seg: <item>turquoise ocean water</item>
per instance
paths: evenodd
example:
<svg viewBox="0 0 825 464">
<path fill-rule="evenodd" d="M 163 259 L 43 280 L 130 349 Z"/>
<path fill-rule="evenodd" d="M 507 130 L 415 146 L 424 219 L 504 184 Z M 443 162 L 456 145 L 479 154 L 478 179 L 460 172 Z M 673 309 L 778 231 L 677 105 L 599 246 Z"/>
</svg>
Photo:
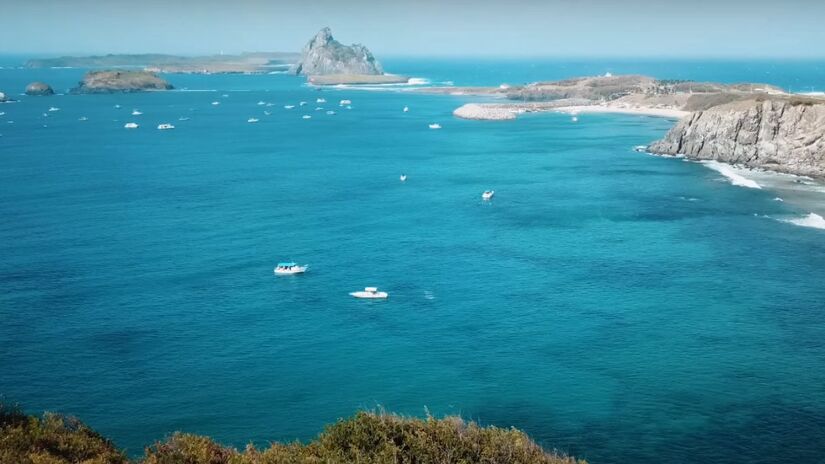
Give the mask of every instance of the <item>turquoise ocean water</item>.
<svg viewBox="0 0 825 464">
<path fill-rule="evenodd" d="M 393 91 L 313 90 L 291 76 L 168 76 L 181 91 L 148 94 L 30 98 L 0 106 L 0 391 L 29 410 L 74 413 L 131 453 L 175 430 L 207 434 L 226 444 L 313 438 L 325 424 L 364 408 L 381 407 L 404 414 L 457 414 L 489 424 L 523 428 L 541 443 L 595 462 L 822 462 L 825 444 L 825 231 L 779 221 L 809 213 L 813 208 L 775 200 L 776 192 L 738 187 L 703 165 L 636 153 L 631 148 L 661 137 L 673 122 L 649 117 L 586 114 L 575 124 L 561 114 L 530 115 L 513 122 L 491 123 L 454 120 L 451 110 L 470 99 Z M 825 64 L 813 62 L 570 62 L 398 60 L 385 63 L 390 70 L 457 85 L 512 83 L 607 72 L 728 81 L 756 80 L 799 89 L 825 90 Z M 9 56 L 0 62 L 0 90 L 15 95 L 31 80 L 42 79 L 63 91 L 79 80 L 83 70 L 22 70 Z M 276 279 L 272 265 L 284 259 L 311 264 L 308 275 Z M 391 292 L 388 302 L 357 301 L 346 294 L 372 284 Z M 479 199 L 485 189 L 497 190 L 492 203 Z M 167 121 L 178 126 L 173 132 L 154 129 Z M 337 106 L 340 99 L 352 99 L 352 110 Z M 122 127 L 131 120 L 142 126 L 131 132 Z M 305 108 L 283 109 L 304 100 Z"/>
</svg>

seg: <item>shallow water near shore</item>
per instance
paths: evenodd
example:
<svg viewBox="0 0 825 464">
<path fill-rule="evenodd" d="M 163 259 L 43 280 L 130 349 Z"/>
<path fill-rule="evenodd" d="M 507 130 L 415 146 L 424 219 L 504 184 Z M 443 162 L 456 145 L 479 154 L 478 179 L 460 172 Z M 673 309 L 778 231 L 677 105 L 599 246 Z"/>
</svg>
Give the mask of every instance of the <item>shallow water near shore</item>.
<svg viewBox="0 0 825 464">
<path fill-rule="evenodd" d="M 800 202 L 774 200 L 792 194 L 738 186 L 701 164 L 637 153 L 631 148 L 661 137 L 673 123 L 664 119 L 623 115 L 585 114 L 575 124 L 567 114 L 546 113 L 498 123 L 454 120 L 451 110 L 472 99 L 395 92 L 315 91 L 286 75 L 264 76 L 169 76 L 176 87 L 208 91 L 30 98 L 0 108 L 0 284 L 0 395 L 32 411 L 53 410 L 77 415 L 131 453 L 175 430 L 207 434 L 228 445 L 311 438 L 334 419 L 379 405 L 404 414 L 457 414 L 489 424 L 522 428 L 543 444 L 595 462 L 817 462 L 825 453 L 825 231 L 777 220 L 808 215 L 817 192 L 806 189 Z M 37 78 L 68 89 L 83 71 L 1 69 L 0 90 L 16 89 Z M 401 62 L 398 72 L 461 84 L 475 78 Z M 372 284 L 391 293 L 388 302 L 357 301 L 346 294 Z M 274 277 L 272 267 L 283 259 L 311 265 L 305 276 Z M 533 67 L 508 64 L 521 79 L 530 80 Z M 497 191 L 491 203 L 479 197 L 488 188 Z M 173 132 L 154 129 L 167 121 L 178 126 Z M 352 99 L 352 110 L 338 106 L 340 99 Z M 130 120 L 141 124 L 138 130 L 122 129 Z M 300 101 L 310 102 L 305 108 L 283 109 Z"/>
</svg>

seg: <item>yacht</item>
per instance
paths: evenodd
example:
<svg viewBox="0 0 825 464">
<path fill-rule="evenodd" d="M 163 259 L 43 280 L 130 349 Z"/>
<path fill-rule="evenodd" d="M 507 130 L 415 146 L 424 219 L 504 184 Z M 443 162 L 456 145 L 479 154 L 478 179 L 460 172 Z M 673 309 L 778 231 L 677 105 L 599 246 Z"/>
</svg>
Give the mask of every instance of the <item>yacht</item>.
<svg viewBox="0 0 825 464">
<path fill-rule="evenodd" d="M 249 123 L 255 123 L 259 122 L 259 119 L 252 117 L 254 118 L 250 118 L 246 121 Z"/>
<path fill-rule="evenodd" d="M 266 102 L 262 101 L 260 101 L 256 104 L 259 106 L 263 106 L 266 105 Z"/>
<path fill-rule="evenodd" d="M 129 129 L 136 129 L 140 126 L 136 123 L 132 122 L 124 124 L 124 128 Z"/>
<path fill-rule="evenodd" d="M 60 108 L 54 107 L 50 107 L 48 110 L 48 112 L 55 112 L 60 111 Z"/>
<path fill-rule="evenodd" d="M 483 192 L 482 197 L 483 200 L 491 200 L 493 197 L 495 193 L 493 190 L 491 190 Z"/>
<path fill-rule="evenodd" d="M 439 124 L 435 123 L 431 124 L 429 124 L 429 128 L 432 129 L 440 129 L 443 127 Z"/>
<path fill-rule="evenodd" d="M 343 99 L 339 101 L 339 106 L 344 106 L 353 104 L 352 103 L 352 101 L 348 99 Z"/>
<path fill-rule="evenodd" d="M 409 112 L 409 108 L 410 107 L 406 106 L 403 108 L 403 112 Z"/>
<path fill-rule="evenodd" d="M 134 116 L 142 115 L 143 113 L 140 111 L 136 109 L 134 110 L 133 110 L 131 114 Z"/>
<path fill-rule="evenodd" d="M 303 115 L 302 118 L 306 120 L 310 119 L 313 117 L 310 115 Z"/>
<path fill-rule="evenodd" d="M 218 101 L 214 101 L 211 103 L 213 106 L 217 106 L 220 105 L 220 102 Z"/>
<path fill-rule="evenodd" d="M 325 114 L 330 115 L 334 115 L 336 114 L 335 111 L 330 110 L 325 112 L 327 113 Z"/>
<path fill-rule="evenodd" d="M 326 99 L 322 98 L 318 98 L 317 100 L 316 98 L 316 103 L 320 104 L 322 103 L 326 103 Z"/>
<path fill-rule="evenodd" d="M 88 119 L 87 117 L 83 116 L 78 119 L 80 121 L 87 121 Z"/>
<path fill-rule="evenodd" d="M 171 124 L 167 123 L 162 124 L 158 125 L 157 129 L 160 130 L 170 130 L 175 129 L 175 126 Z"/>
<path fill-rule="evenodd" d="M 400 176 L 400 180 L 401 182 L 405 182 L 407 179 L 407 175 L 403 174 L 401 175 Z"/>
<path fill-rule="evenodd" d="M 278 263 L 274 269 L 274 274 L 279 275 L 292 275 L 305 273 L 308 268 L 308 265 L 301 266 L 293 262 L 282 262 Z"/>
<path fill-rule="evenodd" d="M 284 108 L 285 109 L 289 110 L 295 108 L 295 105 L 285 105 Z"/>
<path fill-rule="evenodd" d="M 350 295 L 356 298 L 367 299 L 388 299 L 388 292 L 379 291 L 377 287 L 367 287 L 362 291 L 351 292 Z"/>
</svg>

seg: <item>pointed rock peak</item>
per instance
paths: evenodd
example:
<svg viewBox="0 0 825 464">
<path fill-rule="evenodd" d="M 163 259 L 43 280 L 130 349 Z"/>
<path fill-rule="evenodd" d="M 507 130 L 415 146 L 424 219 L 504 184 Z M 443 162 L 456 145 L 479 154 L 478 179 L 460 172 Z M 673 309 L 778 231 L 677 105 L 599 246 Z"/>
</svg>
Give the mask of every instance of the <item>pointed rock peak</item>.
<svg viewBox="0 0 825 464">
<path fill-rule="evenodd" d="M 328 27 L 324 27 L 317 33 L 313 41 L 317 45 L 324 45 L 329 43 L 333 41 L 334 39 L 332 35 L 331 29 Z"/>
</svg>

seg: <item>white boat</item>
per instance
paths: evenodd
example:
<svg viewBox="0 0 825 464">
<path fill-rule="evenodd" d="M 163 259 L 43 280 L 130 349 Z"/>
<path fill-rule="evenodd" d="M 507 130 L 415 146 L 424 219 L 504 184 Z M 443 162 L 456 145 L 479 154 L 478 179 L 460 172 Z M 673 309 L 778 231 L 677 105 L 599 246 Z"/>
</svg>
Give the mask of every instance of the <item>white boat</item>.
<svg viewBox="0 0 825 464">
<path fill-rule="evenodd" d="M 214 101 L 211 103 L 213 106 L 217 106 L 220 105 L 220 102 L 218 101 Z"/>
<path fill-rule="evenodd" d="M 263 106 L 266 105 L 266 102 L 262 101 L 260 101 L 256 104 L 259 106 Z"/>
<path fill-rule="evenodd" d="M 409 107 L 405 106 L 403 109 L 403 112 L 409 112 Z"/>
<path fill-rule="evenodd" d="M 284 108 L 285 109 L 289 110 L 295 108 L 295 105 L 285 105 Z"/>
<path fill-rule="evenodd" d="M 157 129 L 160 130 L 170 130 L 175 129 L 175 126 L 171 124 L 167 123 L 162 124 L 158 125 Z"/>
<path fill-rule="evenodd" d="M 179 121 L 187 121 L 191 118 L 187 117 L 181 117 L 180 116 Z"/>
<path fill-rule="evenodd" d="M 0 116 L 4 116 L 5 114 L 5 112 L 0 112 Z"/>
<path fill-rule="evenodd" d="M 55 107 L 51 107 L 47 110 L 50 112 L 55 112 L 60 111 L 60 108 Z"/>
<path fill-rule="evenodd" d="M 356 298 L 367 299 L 384 299 L 388 298 L 388 292 L 379 291 L 377 287 L 367 287 L 362 291 L 351 292 L 350 295 Z"/>
<path fill-rule="evenodd" d="M 336 114 L 335 111 L 330 110 L 325 112 L 327 113 L 325 114 L 330 115 L 334 115 Z"/>
<path fill-rule="evenodd" d="M 317 107 L 316 106 L 315 111 L 321 111 L 325 108 L 321 107 Z"/>
<path fill-rule="evenodd" d="M 133 110 L 131 114 L 134 116 L 142 115 L 143 113 L 140 111 L 136 109 L 134 110 Z"/>
<path fill-rule="evenodd" d="M 78 119 L 80 121 L 87 121 L 88 119 L 87 117 L 83 116 Z"/>
<path fill-rule="evenodd" d="M 401 182 L 405 182 L 407 179 L 407 175 L 403 174 L 401 175 L 400 176 L 400 180 Z"/>
<path fill-rule="evenodd" d="M 493 190 L 489 190 L 491 191 L 487 191 L 483 192 L 482 197 L 483 200 L 491 200 L 493 197 L 495 193 Z"/>
<path fill-rule="evenodd" d="M 306 120 L 309 119 L 313 118 L 312 117 L 311 115 L 303 115 L 302 118 Z"/>
<path fill-rule="evenodd" d="M 432 129 L 440 129 L 443 127 L 439 124 L 435 123 L 431 124 L 429 124 L 429 128 Z"/>
<path fill-rule="evenodd" d="M 571 118 L 572 122 L 578 122 L 578 117 L 576 116 L 574 116 Z"/>
<path fill-rule="evenodd" d="M 339 105 L 340 106 L 352 105 L 352 101 L 348 99 L 347 99 L 340 100 Z"/>
<path fill-rule="evenodd" d="M 274 269 L 274 274 L 279 275 L 292 275 L 305 273 L 308 268 L 307 264 L 303 266 L 297 264 L 293 262 L 282 262 L 278 263 Z"/>
<path fill-rule="evenodd" d="M 303 106 L 307 105 L 307 102 L 305 101 L 301 101 L 300 103 L 299 101 L 299 106 Z"/>
<path fill-rule="evenodd" d="M 318 98 L 317 100 L 316 98 L 316 103 L 326 103 L 326 99 L 322 98 Z"/>
<path fill-rule="evenodd" d="M 255 118 L 250 118 L 246 121 L 249 123 L 255 123 L 259 122 L 259 119 Z"/>
<path fill-rule="evenodd" d="M 121 107 L 121 105 L 117 104 L 115 105 L 114 106 L 115 109 L 120 109 Z"/>
<path fill-rule="evenodd" d="M 136 123 L 132 122 L 124 124 L 124 128 L 129 129 L 136 129 L 140 126 Z"/>
</svg>

